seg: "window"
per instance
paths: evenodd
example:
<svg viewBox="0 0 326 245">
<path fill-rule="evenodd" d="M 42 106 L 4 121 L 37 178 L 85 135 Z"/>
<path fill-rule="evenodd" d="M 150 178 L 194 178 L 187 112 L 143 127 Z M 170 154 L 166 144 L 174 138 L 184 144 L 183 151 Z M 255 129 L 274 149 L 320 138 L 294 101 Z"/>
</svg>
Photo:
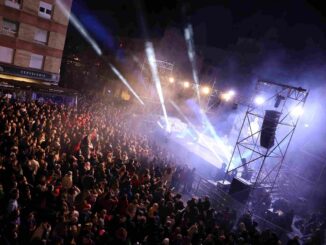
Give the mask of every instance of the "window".
<svg viewBox="0 0 326 245">
<path fill-rule="evenodd" d="M 5 0 L 5 5 L 12 8 L 19 9 L 20 9 L 21 4 L 21 0 Z"/>
<path fill-rule="evenodd" d="M 18 23 L 16 22 L 11 21 L 7 19 L 3 19 L 2 32 L 5 35 L 12 36 L 12 37 L 16 36 L 18 29 Z"/>
<path fill-rule="evenodd" d="M 0 62 L 8 63 L 12 63 L 14 50 L 13 49 L 1 46 L 0 47 Z"/>
<path fill-rule="evenodd" d="M 42 55 L 32 54 L 31 55 L 29 67 L 38 69 L 42 69 L 43 65 L 43 59 L 44 57 Z"/>
<path fill-rule="evenodd" d="M 51 19 L 52 11 L 52 6 L 51 4 L 40 1 L 39 10 L 39 16 L 47 19 Z"/>
<path fill-rule="evenodd" d="M 45 44 L 47 43 L 48 35 L 48 31 L 40 29 L 37 28 L 34 35 L 34 40 L 39 43 L 41 44 Z"/>
</svg>

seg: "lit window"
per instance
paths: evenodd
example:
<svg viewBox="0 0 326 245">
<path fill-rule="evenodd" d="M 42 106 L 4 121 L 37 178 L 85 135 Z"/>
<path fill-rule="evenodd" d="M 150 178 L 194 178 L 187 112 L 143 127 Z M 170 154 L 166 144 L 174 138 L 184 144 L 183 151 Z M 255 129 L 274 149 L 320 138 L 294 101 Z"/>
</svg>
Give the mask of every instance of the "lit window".
<svg viewBox="0 0 326 245">
<path fill-rule="evenodd" d="M 16 36 L 18 29 L 18 23 L 16 22 L 5 19 L 3 19 L 2 26 L 2 34 L 14 37 L 15 36 Z"/>
<path fill-rule="evenodd" d="M 20 9 L 21 4 L 21 0 L 5 0 L 5 5 L 12 8 L 19 9 Z"/>
<path fill-rule="evenodd" d="M 34 40 L 39 43 L 41 44 L 45 44 L 47 43 L 48 35 L 48 31 L 40 29 L 37 28 L 34 35 Z"/>
<path fill-rule="evenodd" d="M 29 67 L 31 68 L 42 69 L 43 65 L 43 59 L 44 57 L 42 55 L 32 54 L 31 55 Z"/>
<path fill-rule="evenodd" d="M 40 1 L 39 10 L 39 16 L 47 19 L 51 19 L 52 10 L 52 6 L 51 4 Z"/>
<path fill-rule="evenodd" d="M 8 63 L 12 63 L 14 50 L 13 49 L 2 46 L 0 46 L 0 62 Z"/>
</svg>

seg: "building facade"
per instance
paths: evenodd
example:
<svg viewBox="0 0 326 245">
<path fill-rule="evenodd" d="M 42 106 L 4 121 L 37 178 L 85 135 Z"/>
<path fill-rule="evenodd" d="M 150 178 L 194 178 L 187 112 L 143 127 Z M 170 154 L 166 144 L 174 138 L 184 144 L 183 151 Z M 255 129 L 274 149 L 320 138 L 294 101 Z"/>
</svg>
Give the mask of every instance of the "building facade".
<svg viewBox="0 0 326 245">
<path fill-rule="evenodd" d="M 15 80 L 40 83 L 58 84 L 60 77 L 60 69 L 69 17 L 72 0 L 5 0 L 0 0 L 0 78 L 10 80 Z M 56 4 L 59 1 L 63 4 Z"/>
</svg>

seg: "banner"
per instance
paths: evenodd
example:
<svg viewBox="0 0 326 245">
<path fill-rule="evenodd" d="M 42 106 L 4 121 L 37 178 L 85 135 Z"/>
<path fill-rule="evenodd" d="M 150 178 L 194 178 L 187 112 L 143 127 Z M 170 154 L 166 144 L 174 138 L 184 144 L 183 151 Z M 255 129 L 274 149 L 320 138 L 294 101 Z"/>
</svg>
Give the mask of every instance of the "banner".
<svg viewBox="0 0 326 245">
<path fill-rule="evenodd" d="M 29 78 L 43 80 L 54 84 L 58 84 L 59 80 L 59 74 L 55 74 L 46 72 L 33 70 L 25 69 L 18 67 L 11 66 L 2 64 L 0 64 L 0 73 L 14 75 Z"/>
</svg>

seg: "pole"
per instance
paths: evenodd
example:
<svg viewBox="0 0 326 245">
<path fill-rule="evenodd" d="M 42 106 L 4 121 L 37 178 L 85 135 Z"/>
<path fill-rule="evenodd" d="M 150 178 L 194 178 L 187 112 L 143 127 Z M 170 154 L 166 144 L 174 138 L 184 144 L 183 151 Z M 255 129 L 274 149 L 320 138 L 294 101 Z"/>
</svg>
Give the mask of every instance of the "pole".
<svg viewBox="0 0 326 245">
<path fill-rule="evenodd" d="M 75 104 L 76 112 L 78 109 L 78 97 L 79 96 L 75 95 Z"/>
<path fill-rule="evenodd" d="M 248 114 L 247 114 L 249 109 L 248 107 L 246 114 L 245 115 L 244 121 L 243 119 L 242 124 L 238 135 L 237 140 L 232 153 L 227 169 L 227 170 L 224 177 L 223 182 L 224 185 L 226 179 L 229 172 L 229 169 L 231 165 L 232 160 L 234 156 L 237 145 L 240 138 L 241 133 L 245 122 L 245 120 Z"/>
<path fill-rule="evenodd" d="M 256 178 L 252 189 L 256 188 L 257 184 L 258 181 L 260 176 L 265 163 L 266 159 L 267 158 L 269 149 L 268 148 L 265 154 L 259 170 Z"/>
</svg>

